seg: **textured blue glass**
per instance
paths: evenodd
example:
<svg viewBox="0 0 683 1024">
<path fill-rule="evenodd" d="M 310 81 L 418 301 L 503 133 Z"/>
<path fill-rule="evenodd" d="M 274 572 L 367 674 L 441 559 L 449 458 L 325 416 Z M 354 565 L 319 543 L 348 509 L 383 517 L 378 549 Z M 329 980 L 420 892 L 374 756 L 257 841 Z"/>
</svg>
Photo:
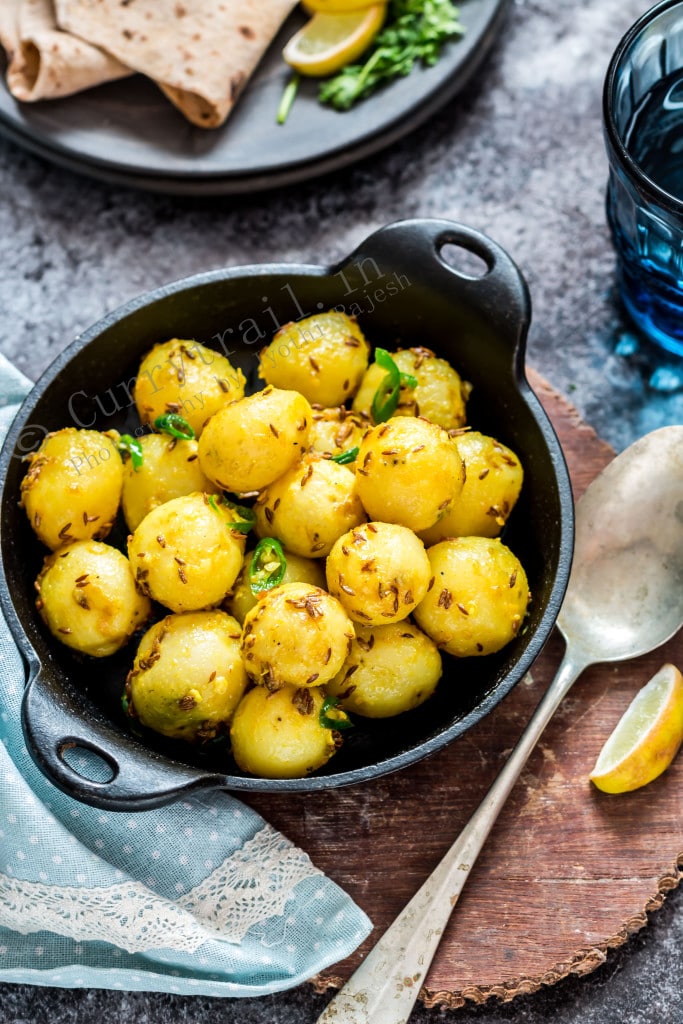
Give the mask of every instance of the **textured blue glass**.
<svg viewBox="0 0 683 1024">
<path fill-rule="evenodd" d="M 622 39 L 608 68 L 604 93 L 605 141 L 609 162 L 609 177 L 607 191 L 607 215 L 617 255 L 617 277 L 622 300 L 635 323 L 648 337 L 672 353 L 683 356 L 683 1 L 664 0 L 642 16 Z"/>
</svg>

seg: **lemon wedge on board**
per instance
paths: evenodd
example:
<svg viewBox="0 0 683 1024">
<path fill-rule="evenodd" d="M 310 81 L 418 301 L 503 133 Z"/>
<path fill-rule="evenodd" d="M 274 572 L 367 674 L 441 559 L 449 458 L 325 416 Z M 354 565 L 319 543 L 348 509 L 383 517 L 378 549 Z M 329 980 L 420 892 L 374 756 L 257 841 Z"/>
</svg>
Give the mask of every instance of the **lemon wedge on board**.
<svg viewBox="0 0 683 1024">
<path fill-rule="evenodd" d="M 318 77 L 330 75 L 356 60 L 367 48 L 381 27 L 386 13 L 386 4 L 381 3 L 363 9 L 339 13 L 315 13 L 302 29 L 293 36 L 283 49 L 283 58 L 290 66 L 303 75 Z"/>
<path fill-rule="evenodd" d="M 624 713 L 602 748 L 590 777 L 591 781 L 603 792 L 614 794 L 632 791 L 645 785 L 657 777 L 670 765 L 683 741 L 683 675 L 674 665 L 667 663 L 642 687 Z"/>
</svg>

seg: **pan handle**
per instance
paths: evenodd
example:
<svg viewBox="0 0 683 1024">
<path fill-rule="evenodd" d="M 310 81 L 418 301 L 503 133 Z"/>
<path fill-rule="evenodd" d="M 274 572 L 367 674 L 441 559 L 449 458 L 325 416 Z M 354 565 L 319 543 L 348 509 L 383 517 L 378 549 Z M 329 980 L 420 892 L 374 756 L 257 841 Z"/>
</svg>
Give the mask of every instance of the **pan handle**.
<svg viewBox="0 0 683 1024">
<path fill-rule="evenodd" d="M 457 282 L 457 296 L 483 311 L 498 333 L 507 342 L 521 364 L 527 333 L 531 319 L 531 301 L 526 281 L 517 265 L 503 248 L 482 232 L 450 220 L 440 219 L 409 219 L 386 225 L 368 237 L 336 269 L 337 276 L 343 276 L 350 289 L 367 287 L 369 279 L 379 271 L 394 278 L 398 275 L 410 281 L 412 274 L 429 283 L 439 290 L 446 290 Z M 449 261 L 448 247 L 454 246 L 465 251 L 464 256 L 475 256 L 482 262 L 480 274 L 472 274 Z"/>
<path fill-rule="evenodd" d="M 163 806 L 196 789 L 215 788 L 224 782 L 224 778 L 156 756 L 132 738 L 113 729 L 81 695 L 66 688 L 57 675 L 48 675 L 41 666 L 28 683 L 22 701 L 22 725 L 28 750 L 43 774 L 60 789 L 73 798 L 103 809 L 121 811 L 138 811 Z"/>
</svg>

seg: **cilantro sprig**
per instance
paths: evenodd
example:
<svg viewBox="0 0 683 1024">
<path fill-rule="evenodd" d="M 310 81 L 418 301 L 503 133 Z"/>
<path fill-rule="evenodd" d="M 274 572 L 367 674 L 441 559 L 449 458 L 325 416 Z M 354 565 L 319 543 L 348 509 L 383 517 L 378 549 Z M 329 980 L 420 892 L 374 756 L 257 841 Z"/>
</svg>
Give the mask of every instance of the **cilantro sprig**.
<svg viewBox="0 0 683 1024">
<path fill-rule="evenodd" d="M 409 75 L 416 64 L 435 65 L 441 55 L 443 46 L 448 40 L 463 35 L 464 29 L 459 20 L 459 12 L 450 0 L 391 0 L 386 25 L 375 38 L 362 63 L 350 64 L 320 86 L 319 100 L 341 111 L 348 110 L 351 106 L 371 93 L 379 86 L 396 78 Z"/>
</svg>

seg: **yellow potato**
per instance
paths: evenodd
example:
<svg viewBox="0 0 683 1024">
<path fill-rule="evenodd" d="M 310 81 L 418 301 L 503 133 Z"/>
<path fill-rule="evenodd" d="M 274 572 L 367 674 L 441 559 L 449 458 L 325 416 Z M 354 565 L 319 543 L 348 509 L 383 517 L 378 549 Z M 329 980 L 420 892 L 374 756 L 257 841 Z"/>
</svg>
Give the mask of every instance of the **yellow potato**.
<svg viewBox="0 0 683 1024">
<path fill-rule="evenodd" d="M 103 539 L 111 532 L 120 502 L 123 477 L 123 465 L 116 444 L 117 436 L 86 429 L 81 430 L 69 427 L 47 435 L 38 450 L 29 457 L 29 469 L 21 484 L 21 501 L 34 530 L 41 541 L 53 551 L 76 540 Z"/>
<path fill-rule="evenodd" d="M 126 696 L 129 713 L 144 725 L 166 736 L 192 742 L 208 741 L 227 731 L 228 724 L 246 688 L 247 676 L 239 653 L 240 625 L 233 617 L 219 610 L 168 616 L 150 628 L 141 640 L 133 667 L 126 680 Z"/>
<path fill-rule="evenodd" d="M 429 349 L 422 347 L 397 350 L 391 356 L 401 372 L 414 376 L 418 381 L 416 389 L 401 385 L 396 416 L 422 416 L 446 429 L 462 427 L 466 421 L 466 405 L 471 388 L 447 361 L 438 357 Z M 353 403 L 353 411 L 370 416 L 373 399 L 385 376 L 387 371 L 374 362 L 367 369 Z"/>
<path fill-rule="evenodd" d="M 326 571 L 329 592 L 341 602 L 351 618 L 361 623 L 380 625 L 405 619 L 426 594 L 431 574 L 430 563 L 422 543 L 412 531 L 399 525 L 379 522 L 371 522 L 355 528 L 337 540 L 327 560 Z"/>
<path fill-rule="evenodd" d="M 364 416 L 354 413 L 342 406 L 313 409 L 313 419 L 309 435 L 309 444 L 312 450 L 329 457 L 337 456 L 359 446 L 370 425 L 370 421 Z M 354 469 L 354 463 L 349 463 L 349 468 Z"/>
<path fill-rule="evenodd" d="M 338 537 L 367 519 L 356 489 L 356 477 L 349 468 L 317 455 L 309 454 L 262 491 L 255 504 L 257 535 L 276 537 L 291 551 L 304 557 L 326 557 Z"/>
<path fill-rule="evenodd" d="M 73 543 L 48 556 L 36 583 L 38 594 L 36 605 L 51 633 L 65 645 L 92 657 L 107 657 L 122 648 L 132 635 L 151 615 L 151 604 L 148 598 L 137 592 L 129 562 L 119 550 L 101 542 L 87 540 Z"/>
<path fill-rule="evenodd" d="M 193 492 L 216 493 L 218 489 L 210 482 L 201 469 L 198 457 L 198 445 L 196 440 L 179 440 L 164 434 L 149 434 L 139 438 L 143 456 L 143 463 L 137 470 L 131 458 L 125 460 L 121 506 L 129 530 L 134 531 L 148 512 L 167 501 Z"/>
<path fill-rule="evenodd" d="M 199 441 L 199 458 L 203 472 L 217 485 L 227 491 L 239 494 L 260 490 L 278 478 L 297 461 L 308 446 L 308 434 L 312 418 L 312 409 L 304 397 L 294 391 L 270 387 L 224 407 L 209 421 Z"/>
<path fill-rule="evenodd" d="M 404 621 L 387 625 L 371 627 L 357 626 L 351 652 L 337 676 L 325 686 L 329 695 L 339 697 L 339 706 L 346 711 L 370 718 L 382 718 L 395 716 L 420 705 L 433 693 L 442 674 L 442 661 L 436 644 L 412 623 Z"/>
<path fill-rule="evenodd" d="M 486 655 L 500 650 L 518 634 L 527 611 L 530 596 L 526 574 L 518 558 L 497 538 L 469 537 L 443 540 L 427 550 L 434 581 L 426 596 L 413 612 L 416 622 L 441 648 L 458 657 Z"/>
<path fill-rule="evenodd" d="M 234 715 L 230 729 L 232 752 L 238 766 L 247 773 L 266 778 L 294 778 L 303 777 L 323 766 L 331 757 L 340 744 L 339 733 L 323 726 L 320 717 L 325 697 L 319 687 L 298 688 L 287 684 L 273 693 L 260 685 L 248 691 L 242 699 Z"/>
<path fill-rule="evenodd" d="M 176 413 L 188 421 L 198 438 L 208 418 L 228 403 L 243 397 L 245 380 L 242 370 L 234 367 L 225 356 L 192 340 L 174 339 L 154 346 L 141 361 L 136 380 L 134 394 L 139 416 L 143 424 L 153 425 L 156 418 L 167 413 Z"/>
<path fill-rule="evenodd" d="M 361 443 L 356 464 L 357 491 L 370 519 L 400 524 L 415 531 L 425 530 L 446 514 L 462 491 L 465 473 L 463 461 L 451 439 L 443 428 L 420 418 L 395 417 L 371 429 Z"/>
<path fill-rule="evenodd" d="M 198 493 L 172 499 L 154 509 L 144 518 L 128 541 L 129 556 L 139 590 L 176 613 L 205 609 L 219 604 L 233 585 L 241 568 L 246 540 L 245 534 L 230 526 L 240 518 L 229 506 L 212 496 Z"/>
<path fill-rule="evenodd" d="M 236 581 L 225 602 L 226 609 L 242 624 L 248 611 L 256 605 L 258 597 L 251 590 L 249 576 L 253 552 L 249 552 L 245 558 L 244 564 Z M 324 567 L 322 562 L 296 555 L 285 549 L 286 567 L 282 583 L 302 582 L 325 589 L 326 584 Z"/>
<path fill-rule="evenodd" d="M 297 390 L 311 402 L 326 406 L 341 405 L 355 392 L 368 365 L 369 347 L 358 324 L 344 313 L 331 311 L 314 315 L 297 322 L 288 323 L 276 333 L 271 343 L 260 352 L 259 376 L 269 384 L 279 388 Z"/>
<path fill-rule="evenodd" d="M 340 603 L 323 589 L 303 583 L 289 583 L 265 592 L 254 607 L 246 615 L 243 626 L 242 653 L 248 673 L 255 681 L 273 689 L 285 684 L 300 686 L 321 685 L 336 674 L 345 660 L 355 633 L 353 625 Z"/>
<path fill-rule="evenodd" d="M 499 535 L 517 501 L 523 482 L 523 469 L 517 456 L 508 448 L 493 438 L 474 431 L 468 431 L 455 436 L 453 440 L 465 464 L 466 477 L 462 492 L 445 516 L 432 527 L 419 534 L 427 546 L 447 537 L 472 536 L 494 537 Z"/>
</svg>

